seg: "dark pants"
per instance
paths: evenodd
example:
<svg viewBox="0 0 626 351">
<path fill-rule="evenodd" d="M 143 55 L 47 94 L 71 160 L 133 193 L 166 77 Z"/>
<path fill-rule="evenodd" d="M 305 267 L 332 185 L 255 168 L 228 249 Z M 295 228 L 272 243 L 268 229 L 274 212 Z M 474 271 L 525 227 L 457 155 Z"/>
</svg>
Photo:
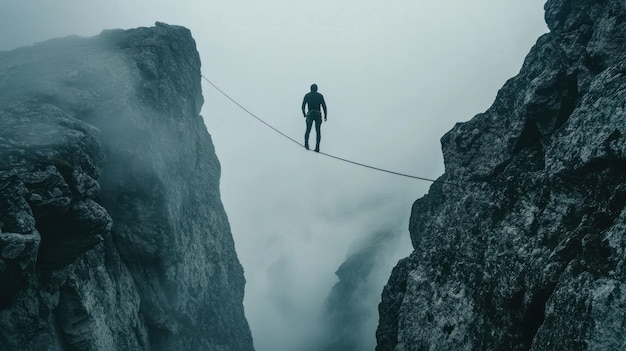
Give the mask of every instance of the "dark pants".
<svg viewBox="0 0 626 351">
<path fill-rule="evenodd" d="M 313 112 L 309 112 L 306 118 L 305 146 L 308 150 L 309 144 L 308 142 L 311 129 L 313 122 L 315 122 L 316 138 L 316 146 L 315 150 L 319 152 L 319 146 L 321 138 L 321 128 L 322 120 L 321 113 L 312 111 Z"/>
</svg>

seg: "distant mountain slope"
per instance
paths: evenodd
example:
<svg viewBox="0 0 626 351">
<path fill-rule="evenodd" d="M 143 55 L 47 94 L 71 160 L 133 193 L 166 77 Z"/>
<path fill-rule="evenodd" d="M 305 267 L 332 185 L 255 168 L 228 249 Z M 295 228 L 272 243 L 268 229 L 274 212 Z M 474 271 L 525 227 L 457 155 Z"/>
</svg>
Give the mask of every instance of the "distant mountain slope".
<svg viewBox="0 0 626 351">
<path fill-rule="evenodd" d="M 314 351 L 352 351 L 371 350 L 375 344 L 374 331 L 376 327 L 377 315 L 376 311 L 382 287 L 389 272 L 400 256 L 397 252 L 400 245 L 405 243 L 399 240 L 404 231 L 391 225 L 371 232 L 353 243 L 351 252 L 346 259 L 339 267 L 336 272 L 338 281 L 332 288 L 325 302 L 325 307 L 322 319 L 325 328 L 321 342 Z M 401 253 L 406 255 L 406 250 Z"/>
</svg>

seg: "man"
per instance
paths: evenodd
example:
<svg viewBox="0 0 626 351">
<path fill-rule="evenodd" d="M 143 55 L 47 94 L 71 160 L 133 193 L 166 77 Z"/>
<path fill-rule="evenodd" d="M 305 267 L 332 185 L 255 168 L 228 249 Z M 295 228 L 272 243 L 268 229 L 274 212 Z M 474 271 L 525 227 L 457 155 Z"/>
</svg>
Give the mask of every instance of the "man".
<svg viewBox="0 0 626 351">
<path fill-rule="evenodd" d="M 323 95 L 317 92 L 318 88 L 316 84 L 312 84 L 310 89 L 312 90 L 303 97 L 302 110 L 303 115 L 306 119 L 305 148 L 309 151 L 309 144 L 308 142 L 311 129 L 313 122 L 315 122 L 316 136 L 316 144 L 315 151 L 319 153 L 319 146 L 321 138 L 321 130 L 322 116 L 321 111 L 323 108 L 324 116 L 324 121 L 327 121 L 327 109 Z M 308 105 L 308 112 L 305 112 L 305 106 Z"/>
</svg>

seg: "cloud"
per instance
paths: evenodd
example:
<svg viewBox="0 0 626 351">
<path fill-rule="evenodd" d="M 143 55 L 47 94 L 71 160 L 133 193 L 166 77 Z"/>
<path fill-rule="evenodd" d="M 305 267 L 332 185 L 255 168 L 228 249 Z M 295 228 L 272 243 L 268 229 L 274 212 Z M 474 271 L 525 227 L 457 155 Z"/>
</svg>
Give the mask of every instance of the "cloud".
<svg viewBox="0 0 626 351">
<path fill-rule="evenodd" d="M 365 234 L 362 238 L 357 238 L 351 246 L 350 253 L 346 260 L 341 264 L 336 273 L 339 280 L 332 288 L 325 302 L 321 323 L 325 327 L 319 339 L 321 343 L 314 349 L 328 351 L 350 351 L 371 350 L 375 348 L 375 332 L 378 321 L 378 306 L 383 288 L 390 274 L 392 266 L 401 258 L 407 255 L 405 231 L 395 226 L 400 222 L 393 222 L 390 227 L 383 227 Z"/>
</svg>

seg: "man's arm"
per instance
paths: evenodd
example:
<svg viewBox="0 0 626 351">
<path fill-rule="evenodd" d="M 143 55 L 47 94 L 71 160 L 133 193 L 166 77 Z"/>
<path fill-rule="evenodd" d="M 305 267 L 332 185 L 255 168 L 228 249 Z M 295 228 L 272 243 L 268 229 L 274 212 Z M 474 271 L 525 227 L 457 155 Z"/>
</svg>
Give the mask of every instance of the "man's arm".
<svg viewBox="0 0 626 351">
<path fill-rule="evenodd" d="M 324 120 L 327 120 L 327 107 L 324 99 L 322 95 L 322 106 L 324 113 Z"/>
<path fill-rule="evenodd" d="M 303 116 L 306 117 L 305 109 L 306 101 L 307 103 L 306 94 L 303 100 L 302 105 L 301 107 Z"/>
</svg>

